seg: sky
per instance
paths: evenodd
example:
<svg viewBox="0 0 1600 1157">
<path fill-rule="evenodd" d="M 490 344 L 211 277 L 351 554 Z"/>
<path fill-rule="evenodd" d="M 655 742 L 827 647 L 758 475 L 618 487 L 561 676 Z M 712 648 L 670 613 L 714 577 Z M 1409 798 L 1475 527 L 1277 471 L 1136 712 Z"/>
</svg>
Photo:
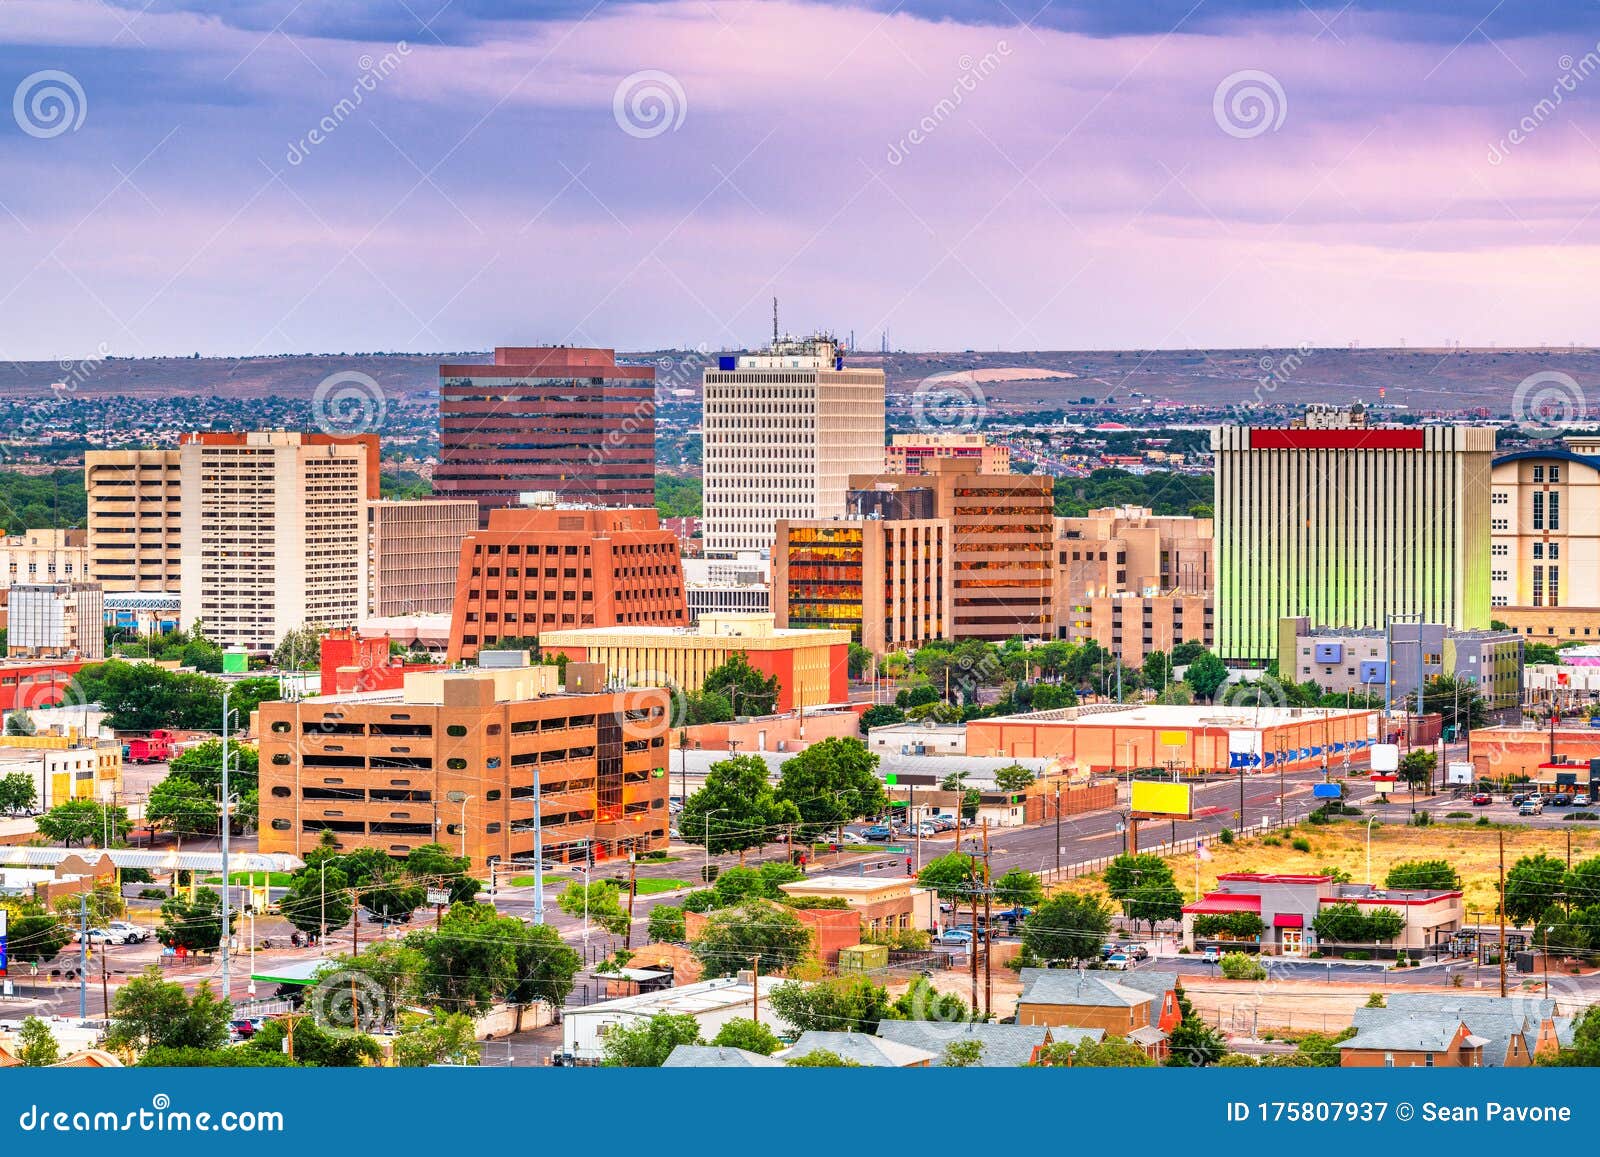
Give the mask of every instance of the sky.
<svg viewBox="0 0 1600 1157">
<path fill-rule="evenodd" d="M 829 329 L 874 349 L 1001 349 L 1600 344 L 1592 290 L 1600 222 L 1600 4 L 1476 0 L 1147 0 L 1138 4 L 1059 0 L 714 0 L 499 2 L 495 0 L 0 0 L 0 132 L 0 358 L 477 350 L 500 344 L 745 348 L 769 335 L 774 295 L 786 330 Z"/>
</svg>

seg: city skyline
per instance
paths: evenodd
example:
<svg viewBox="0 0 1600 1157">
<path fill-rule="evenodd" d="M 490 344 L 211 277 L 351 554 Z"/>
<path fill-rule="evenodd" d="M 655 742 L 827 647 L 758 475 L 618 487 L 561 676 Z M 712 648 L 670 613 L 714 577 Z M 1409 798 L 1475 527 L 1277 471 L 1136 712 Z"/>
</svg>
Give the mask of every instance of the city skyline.
<svg viewBox="0 0 1600 1157">
<path fill-rule="evenodd" d="M 1590 88 L 1600 55 L 1578 4 L 1459 14 L 1425 0 L 1360 11 L 1288 3 L 1150 4 L 1129 15 L 1084 3 L 1051 6 L 1027 21 L 975 4 L 476 4 L 415 13 L 400 3 L 323 6 L 266 0 L 237 12 L 186 0 L 152 6 L 33 0 L 0 8 L 0 66 L 14 115 L 0 120 L 0 234 L 13 260 L 0 285 L 0 358 L 194 352 L 237 355 L 318 349 L 484 350 L 505 339 L 638 349 L 747 346 L 766 331 L 775 291 L 793 328 L 827 327 L 873 349 L 886 328 L 897 348 L 1103 348 L 1594 343 L 1580 280 L 1598 231 L 1589 158 L 1600 135 Z"/>
</svg>

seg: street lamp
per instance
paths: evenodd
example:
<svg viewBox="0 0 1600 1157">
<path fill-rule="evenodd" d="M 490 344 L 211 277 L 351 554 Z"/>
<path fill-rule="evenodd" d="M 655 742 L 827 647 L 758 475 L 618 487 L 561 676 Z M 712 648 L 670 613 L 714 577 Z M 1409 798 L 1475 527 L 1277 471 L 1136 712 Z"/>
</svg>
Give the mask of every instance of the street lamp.
<svg viewBox="0 0 1600 1157">
<path fill-rule="evenodd" d="M 584 879 L 584 900 L 582 941 L 586 953 L 590 937 L 589 904 L 589 892 L 591 868 L 587 863 L 573 868 L 574 872 L 581 872 Z"/>
<path fill-rule="evenodd" d="M 467 853 L 466 830 L 466 804 L 474 797 L 458 790 L 446 792 L 446 799 L 450 802 L 460 805 L 461 815 L 459 828 L 461 856 L 466 857 Z M 536 799 L 535 803 L 536 809 L 540 804 Z"/>
</svg>

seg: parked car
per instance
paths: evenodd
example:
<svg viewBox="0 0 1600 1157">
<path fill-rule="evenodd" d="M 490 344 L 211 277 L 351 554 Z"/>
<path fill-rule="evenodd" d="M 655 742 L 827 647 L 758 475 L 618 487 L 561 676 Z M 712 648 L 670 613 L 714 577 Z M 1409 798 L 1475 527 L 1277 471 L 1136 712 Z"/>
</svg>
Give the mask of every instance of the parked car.
<svg viewBox="0 0 1600 1157">
<path fill-rule="evenodd" d="M 893 834 L 891 829 L 888 825 L 876 824 L 867 828 L 863 834 L 866 840 L 877 842 L 883 842 L 889 840 Z"/>
<path fill-rule="evenodd" d="M 1553 807 L 1563 807 L 1570 806 L 1573 801 L 1573 797 L 1565 793 L 1554 793 L 1545 800 L 1546 805 Z"/>
<path fill-rule="evenodd" d="M 1221 952 L 1217 945 L 1206 946 L 1202 953 L 1202 961 L 1206 963 L 1216 964 L 1220 962 Z"/>
<path fill-rule="evenodd" d="M 924 838 L 929 838 L 938 834 L 939 830 L 935 824 L 930 821 L 920 821 L 914 833 Z"/>
<path fill-rule="evenodd" d="M 1486 792 L 1476 792 L 1471 798 L 1471 804 L 1474 806 L 1488 806 L 1492 804 L 1492 796 Z"/>
<path fill-rule="evenodd" d="M 1509 802 L 1513 806 L 1519 807 L 1530 798 L 1529 793 L 1523 792 L 1511 795 Z"/>
<path fill-rule="evenodd" d="M 1106 960 L 1113 954 L 1119 950 L 1117 945 L 1109 943 L 1102 945 L 1099 955 L 1102 961 Z"/>
<path fill-rule="evenodd" d="M 1581 793 L 1573 798 L 1573 806 L 1578 807 L 1587 807 L 1591 806 L 1591 799 L 1589 795 L 1585 793 Z"/>
<path fill-rule="evenodd" d="M 1111 969 L 1121 970 L 1125 970 L 1130 967 L 1131 961 L 1130 957 L 1126 954 L 1122 952 L 1116 952 L 1107 957 L 1104 962 L 1104 967 Z"/>
<path fill-rule="evenodd" d="M 1542 814 L 1543 806 L 1540 800 L 1536 798 L 1527 798 L 1520 806 L 1518 810 L 1519 816 L 1533 816 Z"/>
<path fill-rule="evenodd" d="M 953 820 L 943 817 L 936 817 L 932 821 L 940 832 L 953 831 L 956 826 Z"/>
<path fill-rule="evenodd" d="M 248 1018 L 232 1020 L 229 1027 L 231 1038 L 238 1041 L 249 1040 L 256 1032 L 259 1026 L 255 1020 Z"/>
<path fill-rule="evenodd" d="M 846 845 L 862 845 L 869 841 L 860 834 L 848 830 L 843 832 L 839 842 Z"/>
<path fill-rule="evenodd" d="M 150 934 L 149 930 L 138 925 L 123 921 L 111 922 L 107 929 L 111 934 L 122 936 L 122 940 L 112 942 L 117 943 L 141 943 L 148 939 Z"/>
<path fill-rule="evenodd" d="M 1149 958 L 1150 954 L 1148 948 L 1141 944 L 1136 944 L 1125 950 L 1135 961 L 1143 961 Z"/>
<path fill-rule="evenodd" d="M 933 943 L 957 946 L 970 946 L 973 938 L 971 932 L 963 929 L 952 929 L 944 929 L 939 935 L 933 938 Z"/>
</svg>

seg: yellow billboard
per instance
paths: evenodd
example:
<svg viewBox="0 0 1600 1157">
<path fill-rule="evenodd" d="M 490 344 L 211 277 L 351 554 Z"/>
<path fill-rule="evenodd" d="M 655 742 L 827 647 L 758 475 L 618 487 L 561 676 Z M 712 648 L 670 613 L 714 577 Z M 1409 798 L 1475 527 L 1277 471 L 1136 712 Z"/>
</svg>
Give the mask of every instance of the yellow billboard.
<svg viewBox="0 0 1600 1157">
<path fill-rule="evenodd" d="M 1187 784 L 1135 780 L 1132 785 L 1131 808 L 1133 812 L 1153 816 L 1177 818 L 1188 818 L 1192 815 L 1191 796 L 1191 786 Z"/>
<path fill-rule="evenodd" d="M 1159 732 L 1159 742 L 1162 746 L 1171 747 L 1186 747 L 1189 741 L 1189 732 L 1184 730 L 1167 730 Z"/>
</svg>

